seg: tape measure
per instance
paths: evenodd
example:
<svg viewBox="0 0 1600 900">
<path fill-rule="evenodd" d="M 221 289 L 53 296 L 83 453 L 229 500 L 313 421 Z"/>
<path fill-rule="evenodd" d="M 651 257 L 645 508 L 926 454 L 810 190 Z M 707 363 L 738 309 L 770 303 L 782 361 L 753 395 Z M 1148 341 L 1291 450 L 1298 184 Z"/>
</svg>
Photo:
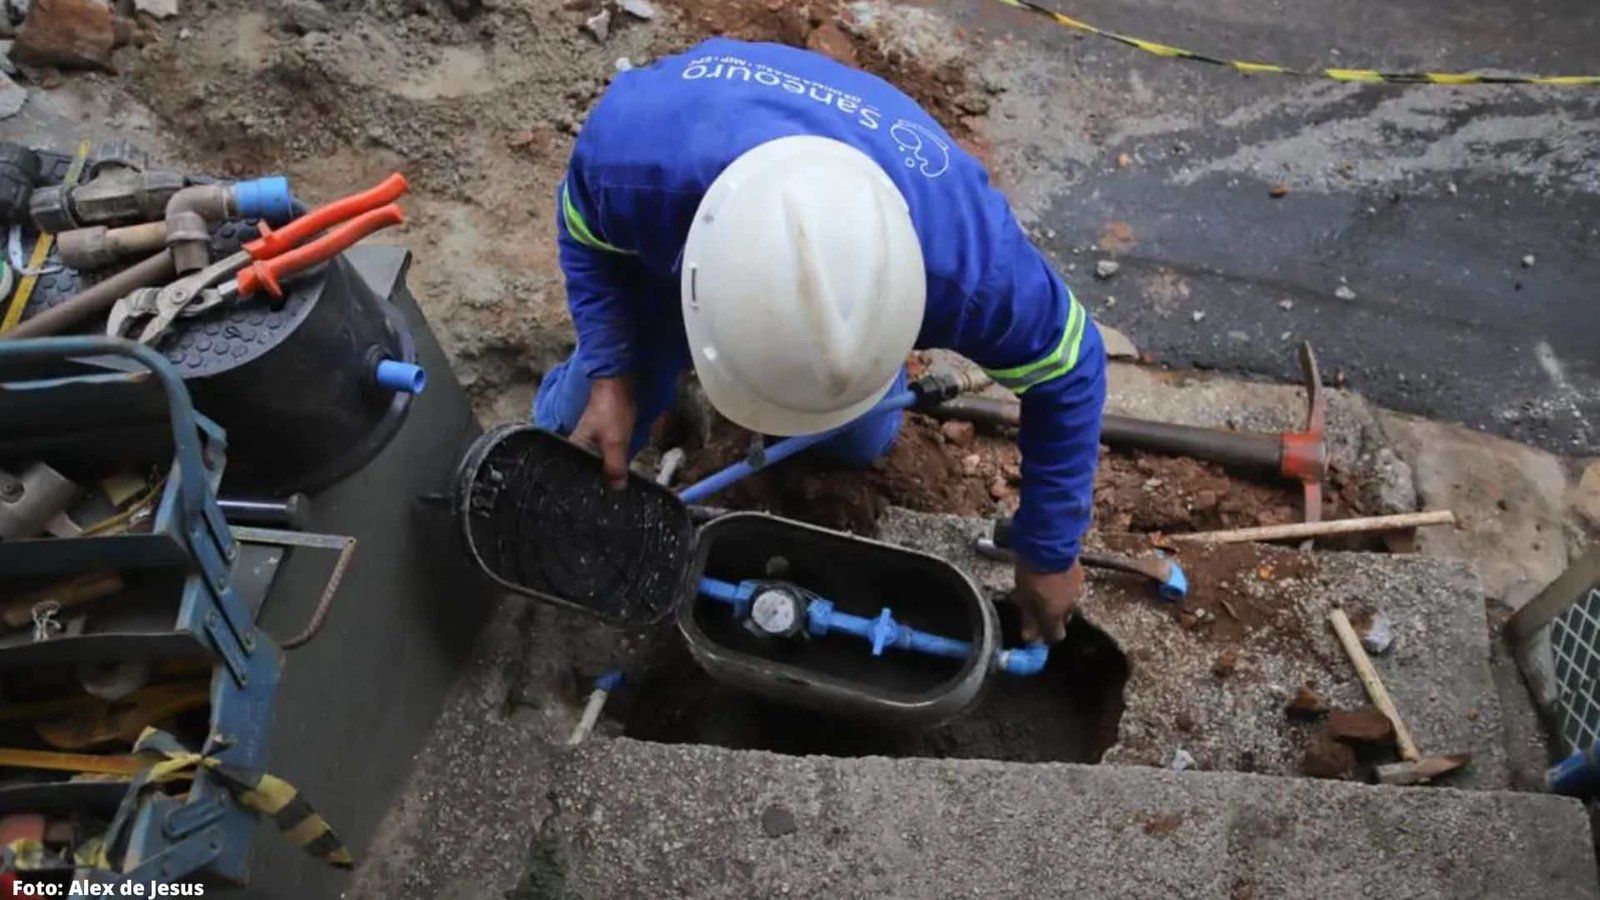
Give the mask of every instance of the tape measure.
<svg viewBox="0 0 1600 900">
<path fill-rule="evenodd" d="M 1420 72 L 1388 72 L 1371 69 L 1350 69 L 1338 68 L 1300 69 L 1276 64 L 1226 59 L 1103 29 L 1050 9 L 1031 0 L 994 0 L 1005 5 L 1045 17 L 1066 28 L 1112 40 L 1156 56 L 1187 60 L 1227 67 L 1246 74 L 1275 74 L 1321 78 L 1344 82 L 1456 85 L 1510 84 L 1573 87 L 1600 87 L 1600 75 L 1498 75 L 1466 73 Z"/>
</svg>

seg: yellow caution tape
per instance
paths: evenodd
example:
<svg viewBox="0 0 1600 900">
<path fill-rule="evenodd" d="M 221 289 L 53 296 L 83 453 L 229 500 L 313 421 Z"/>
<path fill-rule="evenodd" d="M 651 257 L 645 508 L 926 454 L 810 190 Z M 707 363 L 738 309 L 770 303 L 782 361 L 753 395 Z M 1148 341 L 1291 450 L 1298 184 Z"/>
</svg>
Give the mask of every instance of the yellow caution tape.
<svg viewBox="0 0 1600 900">
<path fill-rule="evenodd" d="M 19 322 L 34 289 L 38 276 L 27 274 L 19 284 L 0 322 L 0 333 L 14 328 Z M 75 185 L 80 178 L 92 146 L 90 140 L 81 141 L 62 183 L 68 187 Z M 41 234 L 35 245 L 29 264 L 29 270 L 37 270 L 43 267 L 51 252 L 54 236 L 48 233 Z"/>
<path fill-rule="evenodd" d="M 1344 82 L 1368 82 L 1451 85 L 1509 84 L 1575 87 L 1600 87 L 1600 75 L 1499 75 L 1468 73 L 1415 72 L 1384 72 L 1379 70 L 1334 68 L 1300 69 L 1276 64 L 1225 59 L 1103 29 L 1055 11 L 1030 0 L 996 0 L 1006 5 L 1043 16 L 1069 29 L 1109 39 L 1157 56 L 1195 61 L 1227 67 L 1246 74 L 1278 74 L 1323 78 Z"/>
</svg>

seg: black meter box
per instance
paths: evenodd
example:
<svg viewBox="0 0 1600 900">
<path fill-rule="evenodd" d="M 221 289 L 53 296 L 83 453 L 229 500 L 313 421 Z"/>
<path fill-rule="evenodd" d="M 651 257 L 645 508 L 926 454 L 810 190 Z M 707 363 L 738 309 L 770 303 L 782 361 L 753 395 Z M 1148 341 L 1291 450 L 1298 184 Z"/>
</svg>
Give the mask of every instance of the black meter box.
<svg viewBox="0 0 1600 900">
<path fill-rule="evenodd" d="M 469 450 L 459 469 L 454 502 L 469 554 L 488 577 L 505 590 L 626 627 L 649 627 L 672 617 L 697 662 L 713 677 L 771 699 L 902 726 L 931 726 L 959 715 L 977 701 L 998 646 L 1000 629 L 994 607 L 966 574 L 948 562 L 926 554 L 761 513 L 730 513 L 696 528 L 686 505 L 672 491 L 633 474 L 625 490 L 609 489 L 596 456 L 554 434 L 528 426 L 506 425 L 484 434 Z M 783 641 L 766 640 L 735 622 L 726 605 L 700 597 L 702 577 L 734 582 L 781 576 L 857 615 L 871 617 L 887 606 L 910 626 L 970 641 L 973 651 L 965 661 L 892 652 L 874 659 L 859 641 L 828 637 Z"/>
</svg>

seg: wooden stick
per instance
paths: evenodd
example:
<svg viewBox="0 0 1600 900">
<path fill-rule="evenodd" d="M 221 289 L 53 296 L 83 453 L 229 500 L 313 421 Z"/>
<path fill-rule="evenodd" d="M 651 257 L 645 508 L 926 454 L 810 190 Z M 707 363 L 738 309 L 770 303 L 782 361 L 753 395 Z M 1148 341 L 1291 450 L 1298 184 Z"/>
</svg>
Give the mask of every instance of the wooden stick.
<svg viewBox="0 0 1600 900">
<path fill-rule="evenodd" d="M 1450 509 L 1383 516 L 1367 517 L 1318 522 L 1254 527 L 1220 531 L 1171 534 L 1164 535 L 1164 540 L 1215 543 L 1235 543 L 1257 541 L 1267 541 L 1402 529 L 1441 525 L 1455 525 L 1456 518 Z"/>
<path fill-rule="evenodd" d="M 1396 741 L 1402 759 L 1413 762 L 1420 759 L 1420 751 L 1405 725 L 1345 612 L 1341 609 L 1333 609 L 1329 618 L 1372 702 L 1394 725 Z"/>
<path fill-rule="evenodd" d="M 0 600 L 0 620 L 9 628 L 21 628 L 33 623 L 33 609 L 40 603 L 57 602 L 61 611 L 122 591 L 126 585 L 118 573 L 100 573 L 80 576 L 52 584 L 31 593 Z"/>
</svg>

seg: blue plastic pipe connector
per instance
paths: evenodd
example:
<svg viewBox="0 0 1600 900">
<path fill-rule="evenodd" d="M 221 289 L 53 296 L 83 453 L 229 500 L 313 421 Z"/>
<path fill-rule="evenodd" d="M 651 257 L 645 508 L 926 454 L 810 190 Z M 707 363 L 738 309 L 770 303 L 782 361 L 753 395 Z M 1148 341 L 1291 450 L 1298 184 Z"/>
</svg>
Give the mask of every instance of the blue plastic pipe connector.
<svg viewBox="0 0 1600 900">
<path fill-rule="evenodd" d="M 854 424 L 854 420 L 835 429 L 814 434 L 789 437 L 766 448 L 761 465 L 753 465 L 748 459 L 735 463 L 680 491 L 679 498 L 687 504 L 698 503 L 761 469 L 787 458 L 828 439 Z M 916 396 L 909 390 L 887 396 L 865 414 L 908 409 L 916 403 Z"/>
<path fill-rule="evenodd" d="M 1040 674 L 1048 661 L 1049 650 L 1047 645 L 1041 642 L 1036 642 L 1023 647 L 1003 650 L 997 656 L 997 668 L 1009 674 L 1019 676 L 1030 676 Z"/>
<path fill-rule="evenodd" d="M 741 619 L 747 616 L 754 594 L 754 582 L 733 583 L 702 576 L 699 583 L 699 593 L 732 606 L 736 618 Z"/>
<path fill-rule="evenodd" d="M 618 669 L 612 669 L 604 673 L 597 678 L 594 689 L 598 691 L 602 691 L 609 692 L 614 690 L 623 682 L 623 673 Z"/>
<path fill-rule="evenodd" d="M 1186 598 L 1188 590 L 1187 578 L 1183 570 L 1176 561 L 1169 561 L 1169 571 L 1167 579 L 1158 588 L 1158 594 L 1164 600 L 1171 602 L 1181 602 Z"/>
<path fill-rule="evenodd" d="M 290 190 L 288 179 L 283 176 L 269 176 L 256 179 L 237 182 L 232 187 L 235 206 L 242 218 L 257 218 L 276 223 L 288 222 L 294 215 L 295 202 Z"/>
<path fill-rule="evenodd" d="M 415 364 L 386 359 L 378 362 L 375 371 L 375 377 L 379 386 L 390 390 L 399 391 L 416 395 L 422 393 L 425 388 L 427 381 L 425 370 Z"/>
<path fill-rule="evenodd" d="M 1570 796 L 1583 797 L 1600 793 L 1600 742 L 1585 750 L 1577 751 L 1547 771 L 1545 777 L 1547 791 Z"/>
</svg>

